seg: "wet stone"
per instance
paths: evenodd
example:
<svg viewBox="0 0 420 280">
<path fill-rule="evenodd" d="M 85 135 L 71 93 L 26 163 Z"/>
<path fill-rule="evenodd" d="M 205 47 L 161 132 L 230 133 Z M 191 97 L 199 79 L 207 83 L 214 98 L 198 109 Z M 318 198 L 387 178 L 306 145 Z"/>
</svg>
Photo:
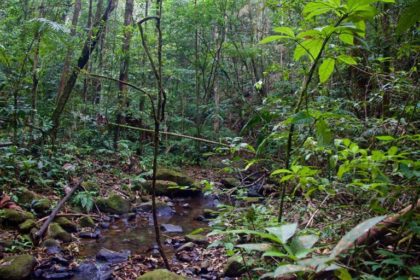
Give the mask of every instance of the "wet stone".
<svg viewBox="0 0 420 280">
<path fill-rule="evenodd" d="M 161 224 L 161 227 L 162 231 L 163 231 L 167 233 L 182 233 L 183 231 L 182 227 L 180 226 L 169 224 Z"/>
<path fill-rule="evenodd" d="M 108 263 L 112 264 L 115 264 L 123 262 L 127 260 L 130 254 L 131 253 L 127 251 L 117 252 L 104 248 L 100 250 L 96 256 L 96 259 L 99 261 Z"/>
<path fill-rule="evenodd" d="M 101 231 L 98 229 L 93 232 L 80 232 L 79 235 L 80 238 L 93 239 L 99 239 L 101 236 Z"/>
</svg>

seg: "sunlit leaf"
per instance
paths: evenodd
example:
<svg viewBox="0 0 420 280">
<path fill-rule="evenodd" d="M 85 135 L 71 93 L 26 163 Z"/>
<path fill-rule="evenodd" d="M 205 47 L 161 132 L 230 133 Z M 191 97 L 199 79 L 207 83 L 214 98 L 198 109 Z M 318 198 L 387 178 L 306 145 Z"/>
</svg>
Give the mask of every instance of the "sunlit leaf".
<svg viewBox="0 0 420 280">
<path fill-rule="evenodd" d="M 324 59 L 323 63 L 320 65 L 319 70 L 319 75 L 320 81 L 321 83 L 325 83 L 330 77 L 332 74 L 334 70 L 335 64 L 335 60 L 331 58 L 326 58 L 328 59 Z"/>
<path fill-rule="evenodd" d="M 343 55 L 338 56 L 338 60 L 349 65 L 357 65 L 357 61 L 352 57 L 347 55 L 341 54 Z"/>
<path fill-rule="evenodd" d="M 286 224 L 278 227 L 274 227 L 266 228 L 266 230 L 270 233 L 274 235 L 284 244 L 294 235 L 297 229 L 297 223 L 292 223 L 294 224 Z"/>
<path fill-rule="evenodd" d="M 310 250 L 317 241 L 318 241 L 319 237 L 315 235 L 301 235 L 303 236 L 298 236 L 293 239 L 290 246 L 294 254 L 297 258 L 302 258 L 306 257 L 307 254 L 311 252 L 311 250 Z"/>
<path fill-rule="evenodd" d="M 293 273 L 308 271 L 306 272 L 313 271 L 307 267 L 303 266 L 288 264 L 290 265 L 284 265 L 280 266 L 275 270 L 274 275 L 275 278 L 278 277 Z"/>
<path fill-rule="evenodd" d="M 236 246 L 236 247 L 252 251 L 257 251 L 264 252 L 269 251 L 275 249 L 275 248 L 272 244 L 268 243 L 251 243 L 247 244 L 241 244 Z"/>
</svg>

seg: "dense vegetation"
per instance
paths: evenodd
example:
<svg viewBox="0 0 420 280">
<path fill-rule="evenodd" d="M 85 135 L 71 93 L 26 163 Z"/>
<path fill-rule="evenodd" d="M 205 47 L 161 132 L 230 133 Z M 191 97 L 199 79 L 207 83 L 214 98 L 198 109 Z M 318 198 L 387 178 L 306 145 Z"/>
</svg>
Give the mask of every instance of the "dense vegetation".
<svg viewBox="0 0 420 280">
<path fill-rule="evenodd" d="M 259 0 L 49 0 L 5 0 L 0 3 L 0 203 L 1 240 L 9 232 L 16 231 L 12 243 L 0 242 L 0 272 L 4 260 L 26 248 L 34 251 L 45 233 L 41 226 L 58 201 L 68 194 L 69 200 L 61 213 L 84 217 L 126 213 L 139 202 L 150 202 L 157 248 L 162 258 L 157 265 L 199 279 L 201 272 L 189 274 L 166 257 L 157 212 L 163 196 L 203 195 L 220 200 L 221 204 L 206 213 L 211 225 L 207 239 L 211 242 L 207 250 L 220 249 L 224 254 L 216 256 L 227 266 L 220 271 L 206 272 L 217 278 L 224 276 L 249 279 L 417 279 L 420 275 L 420 208 L 419 57 L 419 0 Z M 57 222 L 44 224 L 50 238 Z M 15 210 L 27 216 L 12 220 L 10 210 Z M 131 260 L 133 267 L 141 263 Z M 193 178 L 184 178 L 186 172 Z"/>
</svg>

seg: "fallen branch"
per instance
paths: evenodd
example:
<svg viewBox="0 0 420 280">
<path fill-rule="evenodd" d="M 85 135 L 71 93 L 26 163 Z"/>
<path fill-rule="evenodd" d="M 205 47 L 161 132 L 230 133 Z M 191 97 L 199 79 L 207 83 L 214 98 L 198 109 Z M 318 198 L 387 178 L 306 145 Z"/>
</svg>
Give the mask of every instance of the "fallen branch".
<svg viewBox="0 0 420 280">
<path fill-rule="evenodd" d="M 14 144 L 11 142 L 7 142 L 9 143 L 0 143 L 0 148 L 12 146 Z"/>
<path fill-rule="evenodd" d="M 87 217 L 100 218 L 100 215 L 92 214 L 73 213 L 72 213 L 61 213 L 63 214 L 58 214 L 54 217 Z M 42 218 L 37 221 L 37 223 L 41 223 L 48 219 L 49 217 L 50 216 L 45 216 L 47 217 Z"/>
<path fill-rule="evenodd" d="M 34 243 L 35 245 L 39 244 L 49 225 L 54 219 L 57 215 L 60 210 L 64 205 L 66 202 L 72 195 L 81 185 L 82 180 L 75 181 L 75 185 L 65 196 L 57 205 L 44 223 L 41 227 L 39 231 L 37 231 L 34 235 Z"/>
<path fill-rule="evenodd" d="M 179 134 L 177 133 L 160 131 L 159 133 L 165 135 L 177 137 L 184 138 L 207 143 L 226 147 L 230 147 L 230 145 L 220 142 L 218 142 L 206 139 L 195 137 L 187 135 Z M 129 129 L 141 131 L 149 133 L 154 134 L 154 130 L 136 127 L 125 125 L 118 124 L 110 122 L 109 123 L 109 124 L 114 126 L 118 126 Z"/>
</svg>

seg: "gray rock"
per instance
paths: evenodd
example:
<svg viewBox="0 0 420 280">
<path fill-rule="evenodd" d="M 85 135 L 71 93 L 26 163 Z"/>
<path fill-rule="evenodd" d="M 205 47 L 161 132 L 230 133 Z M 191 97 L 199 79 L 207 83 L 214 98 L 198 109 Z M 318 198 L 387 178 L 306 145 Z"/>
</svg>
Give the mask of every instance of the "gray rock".
<svg viewBox="0 0 420 280">
<path fill-rule="evenodd" d="M 183 231 L 182 227 L 180 226 L 169 224 L 161 224 L 161 226 L 160 226 L 162 230 L 163 231 L 167 233 L 182 233 Z"/>
<path fill-rule="evenodd" d="M 108 263 L 113 264 L 121 263 L 122 262 L 127 261 L 130 254 L 128 251 L 118 252 L 113 251 L 105 248 L 102 248 L 98 253 L 95 258 L 99 261 Z"/>
<path fill-rule="evenodd" d="M 9 257 L 4 259 L 0 265 L 0 280 L 18 280 L 27 279 L 30 275 L 36 263 L 36 261 L 34 257 L 30 255 L 21 255 L 19 256 L 15 256 Z"/>
</svg>

